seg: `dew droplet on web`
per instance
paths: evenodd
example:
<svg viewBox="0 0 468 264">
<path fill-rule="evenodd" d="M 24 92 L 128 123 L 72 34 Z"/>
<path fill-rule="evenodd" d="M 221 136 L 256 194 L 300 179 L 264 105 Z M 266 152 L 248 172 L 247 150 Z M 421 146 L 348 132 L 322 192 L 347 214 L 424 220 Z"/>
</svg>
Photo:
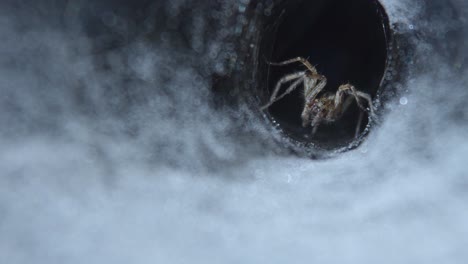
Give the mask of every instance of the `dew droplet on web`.
<svg viewBox="0 0 468 264">
<path fill-rule="evenodd" d="M 238 11 L 241 13 L 244 13 L 246 9 L 246 6 L 245 5 L 241 5 L 238 7 Z"/>
<path fill-rule="evenodd" d="M 399 102 L 400 102 L 401 105 L 407 105 L 408 103 L 408 99 L 405 97 L 401 97 Z"/>
</svg>

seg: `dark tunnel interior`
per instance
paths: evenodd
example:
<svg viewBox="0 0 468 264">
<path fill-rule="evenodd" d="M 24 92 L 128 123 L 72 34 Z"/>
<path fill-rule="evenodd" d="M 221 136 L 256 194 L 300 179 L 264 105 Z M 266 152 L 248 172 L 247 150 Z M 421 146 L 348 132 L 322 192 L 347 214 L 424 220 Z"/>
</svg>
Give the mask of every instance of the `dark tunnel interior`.
<svg viewBox="0 0 468 264">
<path fill-rule="evenodd" d="M 263 47 L 272 46 L 258 59 L 278 62 L 300 56 L 306 58 L 317 68 L 318 72 L 327 78 L 327 85 L 319 96 L 326 92 L 335 93 L 340 84 L 352 83 L 358 90 L 368 93 L 374 100 L 378 90 L 386 68 L 389 37 L 387 16 L 378 1 L 360 0 L 349 1 L 345 0 L 318 1 L 296 1 L 292 4 L 288 4 L 271 20 L 272 25 L 273 43 L 263 43 Z M 303 128 L 300 116 L 304 105 L 303 88 L 301 85 L 293 92 L 275 103 L 268 109 L 268 113 L 273 120 L 279 124 L 284 132 L 298 142 L 312 143 L 316 146 L 326 149 L 334 149 L 345 146 L 354 141 L 360 110 L 354 102 L 338 121 L 328 124 L 321 124 L 316 133 L 312 136 L 310 127 Z M 304 70 L 302 64 L 298 63 L 285 66 L 267 66 L 266 82 L 268 98 L 279 79 L 287 74 Z M 360 129 L 361 136 L 368 123 L 368 119 L 365 113 Z M 286 89 L 286 85 L 281 89 Z"/>
</svg>

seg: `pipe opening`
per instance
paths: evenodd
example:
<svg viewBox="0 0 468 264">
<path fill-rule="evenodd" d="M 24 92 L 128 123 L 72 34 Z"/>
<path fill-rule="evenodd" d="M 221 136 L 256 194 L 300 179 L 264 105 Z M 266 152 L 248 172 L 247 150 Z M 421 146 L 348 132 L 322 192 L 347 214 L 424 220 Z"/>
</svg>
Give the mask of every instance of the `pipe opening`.
<svg viewBox="0 0 468 264">
<path fill-rule="evenodd" d="M 262 44 L 263 50 L 260 54 L 260 63 L 263 68 L 264 89 L 262 103 L 268 102 L 270 96 L 278 80 L 287 74 L 304 70 L 304 66 L 299 63 L 283 66 L 275 66 L 267 65 L 265 61 L 278 62 L 300 56 L 306 58 L 317 68 L 318 72 L 327 77 L 327 85 L 318 97 L 327 92 L 335 93 L 340 85 L 348 83 L 353 84 L 358 90 L 370 94 L 375 99 L 386 69 L 388 44 L 390 38 L 388 20 L 383 8 L 378 1 L 360 0 L 318 0 L 316 1 L 292 1 L 278 9 L 269 23 L 271 37 L 266 36 Z M 283 132 L 294 140 L 303 143 L 310 143 L 319 148 L 331 150 L 350 145 L 355 139 L 355 132 L 358 121 L 360 110 L 354 101 L 338 121 L 328 124 L 322 123 L 318 128 L 317 132 L 312 136 L 312 127 L 302 127 L 301 113 L 304 105 L 303 87 L 302 85 L 293 92 L 273 104 L 266 111 L 271 120 L 278 124 Z M 360 129 L 360 139 L 366 134 L 365 129 L 369 121 L 367 114 L 364 115 Z M 288 85 L 286 83 L 281 90 L 284 91 Z"/>
</svg>

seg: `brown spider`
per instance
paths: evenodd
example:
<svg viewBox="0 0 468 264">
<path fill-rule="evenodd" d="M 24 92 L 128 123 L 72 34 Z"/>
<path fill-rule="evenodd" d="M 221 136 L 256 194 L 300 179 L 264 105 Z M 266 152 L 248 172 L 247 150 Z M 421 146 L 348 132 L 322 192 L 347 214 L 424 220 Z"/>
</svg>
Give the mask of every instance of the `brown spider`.
<svg viewBox="0 0 468 264">
<path fill-rule="evenodd" d="M 374 109 L 370 95 L 366 93 L 358 91 L 352 84 L 345 84 L 340 86 L 335 94 L 331 93 L 324 93 L 321 97 L 316 98 L 326 85 L 327 81 L 326 77 L 319 74 L 315 68 L 304 58 L 299 57 L 277 63 L 267 62 L 271 65 L 281 66 L 297 62 L 303 63 L 307 70 L 286 75 L 278 81 L 268 103 L 261 108 L 262 111 L 269 107 L 274 103 L 293 91 L 302 83 L 304 87 L 304 96 L 305 104 L 301 115 L 303 128 L 311 124 L 313 136 L 316 132 L 318 127 L 322 122 L 329 123 L 334 122 L 339 119 L 348 108 L 354 99 L 361 110 L 367 111 L 361 103 L 360 97 L 367 101 L 370 111 L 370 117 L 374 117 Z M 277 96 L 282 84 L 293 81 L 283 94 Z M 355 137 L 358 136 L 363 114 L 361 111 L 355 133 Z M 348 94 L 350 97 L 345 98 Z"/>
</svg>

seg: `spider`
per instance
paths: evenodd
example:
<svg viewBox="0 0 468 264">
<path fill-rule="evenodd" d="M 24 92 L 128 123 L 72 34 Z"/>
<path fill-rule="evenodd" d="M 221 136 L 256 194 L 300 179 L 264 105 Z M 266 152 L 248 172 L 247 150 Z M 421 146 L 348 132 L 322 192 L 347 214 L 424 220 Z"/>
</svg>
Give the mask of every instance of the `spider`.
<svg viewBox="0 0 468 264">
<path fill-rule="evenodd" d="M 282 66 L 298 62 L 302 63 L 308 70 L 288 74 L 281 78 L 277 83 L 268 103 L 261 108 L 262 112 L 274 103 L 293 91 L 303 83 L 304 89 L 304 98 L 305 104 L 301 116 L 303 127 L 312 126 L 312 135 L 314 135 L 321 123 L 331 123 L 337 121 L 349 107 L 354 98 L 361 111 L 355 133 L 356 138 L 359 133 L 359 129 L 361 124 L 363 111 L 367 111 L 361 103 L 361 98 L 367 101 L 370 110 L 370 114 L 369 118 L 374 116 L 374 109 L 371 97 L 369 94 L 359 91 L 352 85 L 348 83 L 340 86 L 335 94 L 328 92 L 317 98 L 317 96 L 327 84 L 327 80 L 325 76 L 319 74 L 314 66 L 311 65 L 309 61 L 301 57 L 297 57 L 292 59 L 277 63 L 267 62 L 271 65 Z M 289 86 L 284 93 L 278 96 L 279 91 L 283 84 L 293 81 Z"/>
</svg>

